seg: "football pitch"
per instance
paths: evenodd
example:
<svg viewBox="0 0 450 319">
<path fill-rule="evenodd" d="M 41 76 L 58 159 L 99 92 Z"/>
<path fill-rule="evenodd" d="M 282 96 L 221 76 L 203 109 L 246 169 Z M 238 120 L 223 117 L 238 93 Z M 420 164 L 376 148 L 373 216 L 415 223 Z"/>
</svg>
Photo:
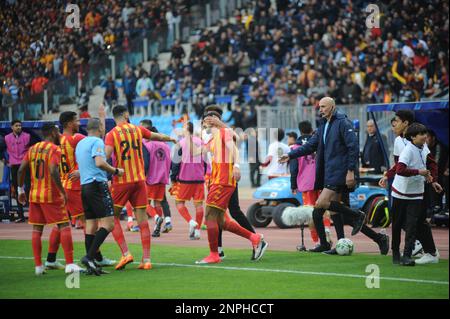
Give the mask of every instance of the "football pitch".
<svg viewBox="0 0 450 319">
<path fill-rule="evenodd" d="M 112 273 L 100 277 L 80 275 L 78 288 L 66 288 L 66 276 L 63 270 L 49 270 L 46 275 L 38 277 L 34 276 L 34 266 L 30 241 L 20 240 L 0 240 L 0 298 L 110 298 L 125 299 L 129 298 L 164 299 L 205 299 L 249 298 L 262 299 L 275 298 L 296 299 L 311 298 L 318 299 L 351 298 L 364 299 L 383 298 L 387 299 L 402 298 L 449 298 L 449 275 L 448 260 L 441 260 L 439 264 L 411 267 L 402 267 L 392 265 L 390 256 L 362 254 L 357 253 L 351 256 L 331 256 L 307 253 L 275 251 L 268 250 L 260 262 L 250 262 L 250 250 L 226 249 L 226 259 L 220 264 L 214 265 L 195 265 L 195 260 L 199 260 L 207 254 L 207 248 L 187 248 L 176 246 L 152 245 L 152 257 L 153 269 L 149 271 L 136 269 L 141 256 L 141 246 L 136 244 L 128 245 L 135 258 L 135 263 L 128 265 L 124 271 L 116 271 L 112 268 L 104 268 Z M 118 258 L 118 249 L 115 243 L 106 243 L 102 248 L 103 254 L 110 258 Z M 83 256 L 84 244 L 77 241 L 74 245 L 74 256 L 76 261 Z M 379 268 L 379 288 L 367 288 L 378 284 L 372 267 Z M 43 241 L 43 262 L 46 255 L 47 242 Z M 61 250 L 57 258 L 64 258 Z"/>
</svg>

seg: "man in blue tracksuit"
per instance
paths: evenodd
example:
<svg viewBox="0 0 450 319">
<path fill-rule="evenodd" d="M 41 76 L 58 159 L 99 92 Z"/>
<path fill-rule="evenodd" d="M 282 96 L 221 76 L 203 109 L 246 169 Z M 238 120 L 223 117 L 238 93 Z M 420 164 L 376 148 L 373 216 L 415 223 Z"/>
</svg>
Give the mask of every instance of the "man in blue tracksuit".
<svg viewBox="0 0 450 319">
<path fill-rule="evenodd" d="M 327 209 L 333 214 L 341 214 L 353 220 L 353 228 L 352 235 L 356 235 L 364 224 L 365 214 L 360 211 L 354 211 L 340 201 L 340 195 L 348 189 L 353 189 L 356 184 L 355 173 L 358 167 L 359 145 L 351 122 L 344 113 L 337 112 L 335 102 L 331 97 L 324 97 L 319 101 L 320 114 L 322 118 L 320 125 L 312 137 L 304 144 L 300 147 L 282 156 L 279 160 L 282 163 L 287 162 L 292 159 L 311 154 L 316 152 L 316 172 L 315 189 L 323 189 L 318 199 L 313 212 L 313 218 L 320 240 L 321 244 L 311 251 L 314 252 L 323 252 L 331 249 L 330 245 L 327 240 L 323 223 L 323 215 Z"/>
</svg>

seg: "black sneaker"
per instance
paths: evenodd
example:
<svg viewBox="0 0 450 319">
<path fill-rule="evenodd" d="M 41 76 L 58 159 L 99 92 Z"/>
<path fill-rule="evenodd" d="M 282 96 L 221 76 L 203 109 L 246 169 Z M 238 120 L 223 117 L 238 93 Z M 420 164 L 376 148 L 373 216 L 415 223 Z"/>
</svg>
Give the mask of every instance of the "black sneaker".
<svg viewBox="0 0 450 319">
<path fill-rule="evenodd" d="M 337 255 L 337 252 L 335 248 L 328 250 L 322 252 L 323 254 L 332 255 Z"/>
<path fill-rule="evenodd" d="M 96 276 L 100 276 L 101 274 L 101 273 L 100 269 L 96 267 L 94 261 L 89 260 L 87 256 L 84 256 L 81 260 L 81 262 L 86 268 L 87 273 L 92 273 L 96 275 Z"/>
<path fill-rule="evenodd" d="M 392 256 L 393 264 L 398 264 L 396 265 L 400 264 L 400 258 L 401 260 L 400 253 L 401 252 L 393 252 Z"/>
<path fill-rule="evenodd" d="M 366 215 L 365 214 L 364 212 L 360 211 L 360 215 L 354 222 L 353 229 L 351 235 L 354 236 L 359 232 L 364 224 Z"/>
<path fill-rule="evenodd" d="M 226 256 L 224 252 L 225 251 L 221 251 L 219 254 L 220 259 L 223 260 L 225 257 L 226 259 Z M 253 257 L 254 259 L 254 256 Z"/>
<path fill-rule="evenodd" d="M 319 253 L 327 251 L 331 249 L 331 247 L 328 243 L 327 245 L 319 245 L 314 248 L 309 250 L 309 252 L 315 252 Z"/>
<path fill-rule="evenodd" d="M 389 240 L 389 236 L 387 235 L 382 235 L 382 236 L 378 241 L 377 243 L 379 247 L 381 255 L 387 255 L 389 251 L 390 242 Z"/>
<path fill-rule="evenodd" d="M 156 223 L 155 228 L 152 234 L 152 237 L 160 237 L 162 222 L 163 224 L 163 218 L 159 217 L 157 222 Z"/>
<path fill-rule="evenodd" d="M 403 256 L 400 261 L 400 265 L 405 266 L 415 266 L 415 261 L 411 258 L 407 256 Z"/>
</svg>

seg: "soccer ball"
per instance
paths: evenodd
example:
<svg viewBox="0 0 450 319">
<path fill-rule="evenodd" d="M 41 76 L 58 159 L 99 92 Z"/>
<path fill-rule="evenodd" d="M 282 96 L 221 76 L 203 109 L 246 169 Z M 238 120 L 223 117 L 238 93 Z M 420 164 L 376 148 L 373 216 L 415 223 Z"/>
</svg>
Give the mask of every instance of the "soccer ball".
<svg viewBox="0 0 450 319">
<path fill-rule="evenodd" d="M 342 238 L 341 240 L 340 238 L 336 245 L 336 252 L 339 254 L 337 255 L 346 256 L 351 255 L 354 249 L 354 245 L 352 241 L 350 239 L 346 238 Z"/>
</svg>

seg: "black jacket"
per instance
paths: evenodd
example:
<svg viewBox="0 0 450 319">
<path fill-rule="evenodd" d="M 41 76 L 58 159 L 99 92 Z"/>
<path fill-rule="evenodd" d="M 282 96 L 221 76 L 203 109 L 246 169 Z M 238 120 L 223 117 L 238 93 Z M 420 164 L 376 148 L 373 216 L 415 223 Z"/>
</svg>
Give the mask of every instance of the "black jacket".
<svg viewBox="0 0 450 319">
<path fill-rule="evenodd" d="M 326 185 L 339 186 L 345 186 L 347 171 L 354 171 L 356 178 L 358 166 L 359 149 L 358 140 L 351 122 L 344 113 L 335 112 L 332 117 L 327 131 L 325 145 L 323 141 L 323 136 L 326 119 L 321 119 L 319 126 L 315 133 L 305 144 L 289 153 L 289 158 L 293 159 L 317 152 L 316 157 L 316 174 L 315 189 L 323 189 Z"/>
</svg>

